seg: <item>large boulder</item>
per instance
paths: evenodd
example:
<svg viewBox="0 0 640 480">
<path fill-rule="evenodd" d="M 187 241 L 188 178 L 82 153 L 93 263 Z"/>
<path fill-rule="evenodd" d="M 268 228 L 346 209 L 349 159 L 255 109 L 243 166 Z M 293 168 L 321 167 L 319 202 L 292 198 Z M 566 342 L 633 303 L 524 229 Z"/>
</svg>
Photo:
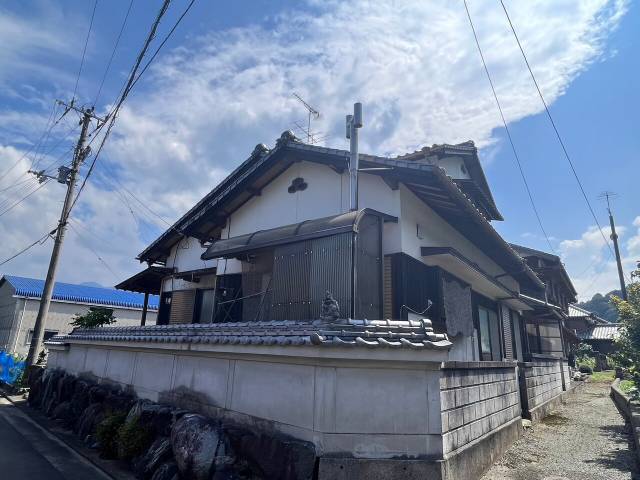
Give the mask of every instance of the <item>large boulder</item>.
<svg viewBox="0 0 640 480">
<path fill-rule="evenodd" d="M 57 396 L 58 402 L 65 402 L 70 400 L 73 396 L 77 379 L 77 377 L 73 375 L 68 374 L 64 374 L 58 382 L 57 387 Z"/>
<path fill-rule="evenodd" d="M 75 421 L 75 416 L 71 406 L 71 402 L 67 401 L 63 401 L 57 405 L 54 409 L 51 416 L 55 419 L 61 420 L 64 426 L 70 428 L 72 427 Z"/>
<path fill-rule="evenodd" d="M 225 432 L 229 439 L 235 452 L 247 462 L 253 471 L 266 479 L 281 480 L 309 480 L 313 478 L 316 459 L 315 447 L 312 443 L 303 441 L 275 432 L 255 432 L 239 426 L 226 426 Z"/>
<path fill-rule="evenodd" d="M 63 372 L 59 370 L 47 370 L 43 378 L 43 390 L 39 405 L 37 407 L 41 408 L 44 413 L 51 413 L 57 402 L 57 388 L 59 380 L 63 377 Z"/>
<path fill-rule="evenodd" d="M 178 467 L 176 463 L 172 461 L 162 464 L 154 473 L 150 480 L 179 480 L 179 471 Z"/>
<path fill-rule="evenodd" d="M 76 418 L 76 419 L 80 417 L 84 411 L 90 404 L 89 397 L 89 390 L 93 384 L 89 381 L 83 379 L 79 379 L 75 385 L 74 392 L 71 401 L 71 407 L 72 411 Z"/>
<path fill-rule="evenodd" d="M 82 439 L 85 439 L 87 436 L 95 434 L 97 425 L 105 419 L 105 411 L 102 403 L 92 403 L 82 413 L 77 422 L 75 430 Z"/>
<path fill-rule="evenodd" d="M 219 423 L 198 414 L 186 414 L 176 421 L 171 430 L 171 441 L 174 457 L 179 470 L 181 477 L 197 480 L 209 480 L 216 474 L 220 474 L 231 470 L 235 460 L 231 447 Z"/>
<path fill-rule="evenodd" d="M 149 448 L 144 455 L 134 460 L 133 465 L 133 469 L 138 479 L 148 480 L 153 477 L 156 470 L 164 463 L 172 459 L 173 455 L 170 437 L 158 437 Z"/>
<path fill-rule="evenodd" d="M 41 402 L 44 387 L 44 383 L 43 379 L 45 371 L 45 368 L 38 366 L 33 366 L 28 369 L 28 381 L 29 389 L 28 404 L 33 407 L 39 407 Z"/>
</svg>

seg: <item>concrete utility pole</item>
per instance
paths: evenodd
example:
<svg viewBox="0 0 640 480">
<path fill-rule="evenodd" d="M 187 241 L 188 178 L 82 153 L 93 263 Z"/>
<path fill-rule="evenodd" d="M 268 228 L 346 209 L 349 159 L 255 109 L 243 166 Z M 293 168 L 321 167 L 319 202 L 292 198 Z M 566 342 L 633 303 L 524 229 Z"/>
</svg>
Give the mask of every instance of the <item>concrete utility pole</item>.
<svg viewBox="0 0 640 480">
<path fill-rule="evenodd" d="M 611 194 L 610 192 L 606 192 L 602 195 L 606 197 L 608 211 L 611 230 L 610 238 L 612 239 L 614 245 L 614 249 L 617 265 L 618 274 L 620 283 L 621 293 L 622 299 L 626 301 L 628 299 L 623 270 L 619 248 L 618 243 L 618 236 L 615 229 L 615 224 L 613 215 L 610 206 L 610 201 L 609 201 Z"/>
<path fill-rule="evenodd" d="M 74 107 L 72 102 L 70 106 L 60 102 L 68 110 L 72 109 L 82 114 L 81 124 L 82 128 L 75 150 L 71 168 L 68 172 L 68 177 L 64 183 L 68 185 L 57 229 L 47 274 L 43 291 L 26 362 L 27 367 L 35 365 L 43 340 L 46 320 L 50 305 L 57 267 L 72 203 L 78 172 L 81 165 L 90 152 L 90 147 L 85 147 L 88 129 L 92 118 L 103 121 L 93 114 L 93 108 L 87 109 Z M 40 177 L 41 172 L 33 172 Z"/>
</svg>

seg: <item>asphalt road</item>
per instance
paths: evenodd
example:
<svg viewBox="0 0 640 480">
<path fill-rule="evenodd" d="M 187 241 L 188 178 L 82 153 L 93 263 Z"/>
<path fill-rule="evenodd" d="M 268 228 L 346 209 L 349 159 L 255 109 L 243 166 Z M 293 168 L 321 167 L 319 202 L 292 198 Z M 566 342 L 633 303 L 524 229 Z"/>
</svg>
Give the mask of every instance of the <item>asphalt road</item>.
<svg viewBox="0 0 640 480">
<path fill-rule="evenodd" d="M 525 436 L 513 444 L 505 454 L 490 470 L 482 480 L 630 480 L 640 479 L 629 428 L 609 397 L 609 383 L 587 383 L 583 390 L 568 397 L 567 402 L 541 422 L 525 432 Z"/>
<path fill-rule="evenodd" d="M 43 429 L 17 408 L 4 398 L 0 397 L 0 478 L 4 480 L 28 480 L 35 479 L 58 480 L 112 480 L 112 478 Z"/>
</svg>

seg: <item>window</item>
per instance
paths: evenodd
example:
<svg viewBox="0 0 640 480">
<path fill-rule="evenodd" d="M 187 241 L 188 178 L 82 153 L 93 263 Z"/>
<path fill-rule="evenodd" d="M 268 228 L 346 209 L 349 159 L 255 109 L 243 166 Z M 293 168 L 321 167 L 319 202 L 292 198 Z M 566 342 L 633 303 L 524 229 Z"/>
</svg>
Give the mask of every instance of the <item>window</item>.
<svg viewBox="0 0 640 480">
<path fill-rule="evenodd" d="M 479 334 L 479 339 L 480 359 L 484 361 L 502 361 L 502 352 L 501 331 L 499 318 L 495 309 L 488 307 L 492 302 L 482 300 L 477 301 L 476 312 L 476 317 Z"/>
<path fill-rule="evenodd" d="M 58 332 L 57 330 L 45 330 L 43 340 L 43 342 L 48 340 L 59 333 Z M 34 330 L 30 329 L 27 334 L 26 339 L 25 345 L 30 345 L 33 337 Z"/>
</svg>

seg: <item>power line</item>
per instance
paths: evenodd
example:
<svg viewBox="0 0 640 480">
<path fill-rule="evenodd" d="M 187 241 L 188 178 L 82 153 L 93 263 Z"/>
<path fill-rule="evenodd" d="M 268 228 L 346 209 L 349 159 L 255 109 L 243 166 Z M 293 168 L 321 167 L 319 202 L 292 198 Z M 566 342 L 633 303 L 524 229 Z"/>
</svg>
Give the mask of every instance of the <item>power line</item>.
<svg viewBox="0 0 640 480">
<path fill-rule="evenodd" d="M 604 241 L 612 255 L 614 254 L 612 247 L 606 237 L 589 200 L 581 181 L 578 175 L 573 162 L 564 143 L 539 86 L 515 29 L 503 0 L 499 0 L 503 9 L 509 24 L 535 86 L 539 96 L 544 106 L 545 110 L 566 158 L 571 168 L 573 174 L 577 182 L 583 197 Z"/>
<path fill-rule="evenodd" d="M 122 91 L 121 97 L 109 115 L 109 124 L 85 177 L 70 208 L 73 209 L 93 170 L 96 163 L 116 120 L 118 112 L 135 84 L 157 55 L 162 47 L 173 33 L 178 25 L 196 0 L 191 1 L 154 53 L 151 58 L 145 65 L 140 73 L 136 75 L 144 57 L 151 43 L 155 36 L 158 25 L 169 7 L 170 0 L 165 0 L 158 13 L 141 51 L 138 56 L 134 65 L 131 70 L 129 78 Z"/>
<path fill-rule="evenodd" d="M 22 198 L 1 212 L 0 211 L 0 216 L 2 216 L 23 202 L 42 188 L 48 183 L 48 179 L 47 181 L 43 182 L 40 186 L 33 190 Z"/>
<path fill-rule="evenodd" d="M 47 233 L 34 242 L 10 257 L 0 262 L 0 266 L 2 266 L 21 255 L 33 247 L 38 243 L 43 244 L 45 240 L 51 236 L 56 232 L 57 228 L 54 228 L 51 232 Z"/>
<path fill-rule="evenodd" d="M 533 210 L 540 228 L 553 254 L 557 253 L 556 252 L 544 227 L 539 213 L 535 203 L 518 154 L 512 137 L 509 129 L 500 103 L 496 92 L 495 87 L 488 69 L 468 7 L 466 0 L 463 0 L 468 19 L 471 27 L 477 48 L 488 80 L 508 138 L 522 179 L 530 201 Z"/>
<path fill-rule="evenodd" d="M 109 271 L 116 279 L 120 280 L 121 276 L 115 272 L 101 256 L 88 244 L 86 246 Z M 85 239 L 70 221 L 68 224 L 75 233 L 82 239 Z"/>
<path fill-rule="evenodd" d="M 97 103 L 99 98 L 107 76 L 109 71 L 120 41 L 128 19 L 134 0 L 130 0 L 130 2 L 126 13 L 121 27 L 115 42 L 110 58 L 108 62 L 104 73 L 97 93 L 93 103 L 94 107 Z"/>
<path fill-rule="evenodd" d="M 79 70 L 77 76 L 75 85 L 72 97 L 72 104 L 75 99 L 79 82 L 83 67 L 87 48 L 91 32 L 97 6 L 98 0 L 95 0 L 93 8 L 90 22 L 88 31 L 86 37 L 82 55 Z"/>
</svg>

